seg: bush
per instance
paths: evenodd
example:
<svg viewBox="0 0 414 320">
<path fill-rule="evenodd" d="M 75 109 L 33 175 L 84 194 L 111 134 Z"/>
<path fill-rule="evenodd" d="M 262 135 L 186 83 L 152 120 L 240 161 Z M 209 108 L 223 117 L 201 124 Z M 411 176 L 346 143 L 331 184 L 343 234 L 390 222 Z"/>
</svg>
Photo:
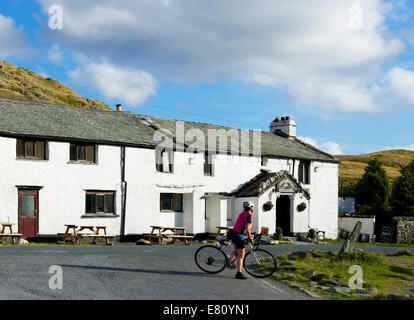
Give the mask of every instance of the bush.
<svg viewBox="0 0 414 320">
<path fill-rule="evenodd" d="M 313 240 L 315 240 L 316 236 L 316 230 L 311 228 L 312 229 L 309 229 L 307 236 L 309 238 Z"/>
<path fill-rule="evenodd" d="M 378 211 L 388 207 L 388 202 L 390 194 L 390 186 L 389 179 L 381 161 L 377 157 L 368 161 L 368 165 L 365 169 L 365 173 L 358 181 L 356 188 L 356 196 L 357 208 L 360 213 L 366 215 L 370 215 Z"/>
<path fill-rule="evenodd" d="M 278 241 L 282 240 L 283 236 L 283 231 L 281 227 L 277 227 L 274 235 L 275 240 L 280 240 Z"/>
<path fill-rule="evenodd" d="M 414 216 L 414 160 L 410 164 L 404 167 L 401 167 L 401 176 L 394 181 L 391 202 L 395 212 L 395 215 Z"/>
</svg>

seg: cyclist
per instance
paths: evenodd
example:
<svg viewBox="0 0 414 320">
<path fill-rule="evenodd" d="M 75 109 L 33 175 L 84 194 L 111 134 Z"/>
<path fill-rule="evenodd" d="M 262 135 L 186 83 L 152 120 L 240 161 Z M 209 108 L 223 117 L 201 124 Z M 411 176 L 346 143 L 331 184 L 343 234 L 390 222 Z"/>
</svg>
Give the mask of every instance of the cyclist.
<svg viewBox="0 0 414 320">
<path fill-rule="evenodd" d="M 234 225 L 233 229 L 229 231 L 227 236 L 235 245 L 235 249 L 231 252 L 230 257 L 230 261 L 232 261 L 236 253 L 238 254 L 237 259 L 237 271 L 235 277 L 237 279 L 247 279 L 242 272 L 242 265 L 245 254 L 244 240 L 249 239 L 252 241 L 253 237 L 251 231 L 252 219 L 252 215 L 254 208 L 254 204 L 251 200 L 243 203 L 244 212 L 240 213 Z"/>
</svg>

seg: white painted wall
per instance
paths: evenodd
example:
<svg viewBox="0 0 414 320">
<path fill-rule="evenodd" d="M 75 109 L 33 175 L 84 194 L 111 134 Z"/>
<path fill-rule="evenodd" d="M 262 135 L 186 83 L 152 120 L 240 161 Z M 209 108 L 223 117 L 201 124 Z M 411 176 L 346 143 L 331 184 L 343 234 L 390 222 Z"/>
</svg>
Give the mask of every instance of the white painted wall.
<svg viewBox="0 0 414 320">
<path fill-rule="evenodd" d="M 368 234 L 371 236 L 375 234 L 375 218 L 363 218 L 343 217 L 339 217 L 338 220 L 338 227 L 349 232 L 352 232 L 355 226 L 358 221 L 361 221 L 362 225 L 361 228 L 360 233 Z"/>
<path fill-rule="evenodd" d="M 148 149 L 127 147 L 125 155 L 126 162 L 127 200 L 126 207 L 125 234 L 136 234 L 149 232 L 151 225 L 187 226 L 189 233 L 206 232 L 205 212 L 205 200 L 201 197 L 207 192 L 231 192 L 258 174 L 261 168 L 269 169 L 273 171 L 288 170 L 292 172 L 292 166 L 284 159 L 269 159 L 266 167 L 261 167 L 261 158 L 217 155 L 213 165 L 214 176 L 205 176 L 203 172 L 203 154 L 174 153 L 175 162 L 174 173 L 164 173 L 156 172 L 154 150 Z M 49 161 L 16 160 L 16 139 L 0 137 L 0 161 L 2 165 L 0 172 L 2 209 L 0 213 L 0 219 L 17 223 L 17 185 L 43 186 L 39 193 L 39 234 L 54 234 L 64 231 L 64 224 L 92 225 L 107 225 L 109 233 L 120 235 L 120 217 L 110 218 L 83 218 L 85 202 L 85 190 L 112 190 L 116 192 L 116 213 L 121 216 L 120 169 L 120 146 L 98 146 L 98 163 L 89 165 L 69 163 L 69 142 L 49 142 Z M 338 210 L 337 183 L 337 164 L 313 163 L 312 168 L 311 186 L 310 225 L 327 231 L 330 236 L 337 235 L 337 214 Z M 220 200 L 220 225 L 233 225 L 236 217 L 242 210 L 243 201 L 250 200 L 255 202 L 257 210 L 262 207 L 268 194 L 260 198 Z M 161 192 L 184 194 L 183 203 L 183 213 L 170 213 L 160 212 L 159 201 Z M 274 219 L 270 214 L 266 213 L 253 219 L 254 232 L 260 232 L 261 226 L 268 226 L 271 233 L 274 229 Z M 307 211 L 294 215 L 294 230 L 308 231 Z M 316 165 L 321 168 L 317 173 L 312 170 Z M 193 165 L 189 163 L 189 157 L 196 159 Z M 232 210 L 228 215 L 232 220 L 227 220 L 227 210 Z M 295 206 L 300 202 L 295 197 Z"/>
<path fill-rule="evenodd" d="M 259 197 L 257 209 L 255 210 L 258 221 L 258 232 L 261 232 L 261 227 L 265 227 L 269 228 L 269 235 L 274 234 L 276 227 L 276 194 L 271 190 L 274 188 L 271 188 L 268 190 Z M 273 202 L 273 208 L 269 211 L 263 211 L 263 204 L 269 201 Z"/>
<path fill-rule="evenodd" d="M 120 215 L 120 147 L 98 146 L 99 164 L 87 164 L 69 163 L 69 143 L 57 142 L 48 142 L 49 161 L 16 160 L 16 139 L 8 138 L 0 138 L 0 158 L 1 166 L 0 177 L 1 185 L 0 194 L 2 205 L 0 212 L 0 220 L 5 222 L 9 218 L 11 222 L 16 223 L 16 232 L 18 224 L 18 190 L 16 186 L 34 186 L 43 187 L 39 192 L 39 234 L 47 235 L 65 231 L 64 224 L 91 225 L 107 225 L 107 233 L 120 234 L 120 217 L 104 218 L 84 218 L 85 208 L 85 190 L 107 190 L 116 192 L 116 213 Z"/>
</svg>

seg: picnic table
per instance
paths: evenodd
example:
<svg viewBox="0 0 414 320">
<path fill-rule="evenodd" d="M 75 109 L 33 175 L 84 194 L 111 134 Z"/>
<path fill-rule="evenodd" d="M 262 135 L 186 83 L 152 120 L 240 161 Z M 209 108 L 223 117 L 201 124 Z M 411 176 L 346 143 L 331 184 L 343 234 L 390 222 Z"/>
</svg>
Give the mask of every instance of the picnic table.
<svg viewBox="0 0 414 320">
<path fill-rule="evenodd" d="M 165 244 L 164 239 L 169 238 L 173 239 L 172 240 L 173 244 L 175 244 L 175 240 L 179 239 L 184 241 L 186 245 L 189 244 L 188 241 L 193 239 L 193 236 L 187 236 L 186 233 L 186 227 L 170 227 L 154 226 L 150 226 L 151 228 L 151 233 L 147 234 L 143 234 L 143 236 L 148 238 L 149 242 L 153 238 L 158 238 L 160 243 Z M 167 232 L 167 231 L 172 231 L 168 233 Z"/>
<path fill-rule="evenodd" d="M 92 225 L 84 226 L 79 226 L 79 230 L 77 225 L 65 224 L 66 229 L 65 233 L 56 234 L 64 239 L 60 243 L 65 244 L 68 239 L 73 239 L 76 244 L 80 244 L 79 239 L 88 237 L 92 238 L 92 244 L 98 244 L 97 239 L 99 238 L 104 239 L 107 245 L 113 245 L 109 240 L 116 237 L 113 235 L 107 235 L 106 230 L 106 226 L 90 226 Z M 88 232 L 83 232 L 86 230 Z M 104 231 L 101 233 L 100 231 Z"/>
<path fill-rule="evenodd" d="M 222 236 L 226 236 L 228 232 L 229 231 L 233 229 L 233 227 L 223 226 L 217 226 L 218 231 L 216 235 L 217 236 L 221 235 Z M 224 233 L 221 232 L 224 230 Z"/>
<path fill-rule="evenodd" d="M 4 238 L 11 238 L 13 243 L 16 243 L 16 240 L 21 239 L 19 238 L 23 235 L 18 233 L 13 233 L 12 228 L 13 225 L 15 225 L 15 223 L 5 222 L 0 222 L 1 227 L 0 234 L 0 243 L 2 243 L 4 242 Z M 9 232 L 7 234 L 6 229 L 7 227 L 9 230 Z"/>
</svg>

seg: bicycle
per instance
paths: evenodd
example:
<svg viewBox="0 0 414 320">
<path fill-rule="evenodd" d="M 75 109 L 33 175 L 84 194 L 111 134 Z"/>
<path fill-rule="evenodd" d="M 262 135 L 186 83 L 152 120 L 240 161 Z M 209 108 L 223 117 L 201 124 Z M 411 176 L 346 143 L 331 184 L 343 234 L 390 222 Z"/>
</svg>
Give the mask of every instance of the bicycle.
<svg viewBox="0 0 414 320">
<path fill-rule="evenodd" d="M 197 266 L 206 273 L 215 274 L 222 272 L 227 267 L 232 269 L 236 267 L 234 263 L 237 259 L 237 251 L 235 257 L 231 262 L 229 255 L 224 252 L 223 247 L 230 245 L 230 241 L 226 238 L 221 236 L 217 236 L 218 245 L 206 245 L 199 248 L 196 252 L 194 258 Z M 277 262 L 274 256 L 270 252 L 258 248 L 261 240 L 261 234 L 259 234 L 254 236 L 253 243 L 247 242 L 248 246 L 243 261 L 243 266 L 247 273 L 257 278 L 263 278 L 271 276 L 277 270 Z"/>
</svg>

